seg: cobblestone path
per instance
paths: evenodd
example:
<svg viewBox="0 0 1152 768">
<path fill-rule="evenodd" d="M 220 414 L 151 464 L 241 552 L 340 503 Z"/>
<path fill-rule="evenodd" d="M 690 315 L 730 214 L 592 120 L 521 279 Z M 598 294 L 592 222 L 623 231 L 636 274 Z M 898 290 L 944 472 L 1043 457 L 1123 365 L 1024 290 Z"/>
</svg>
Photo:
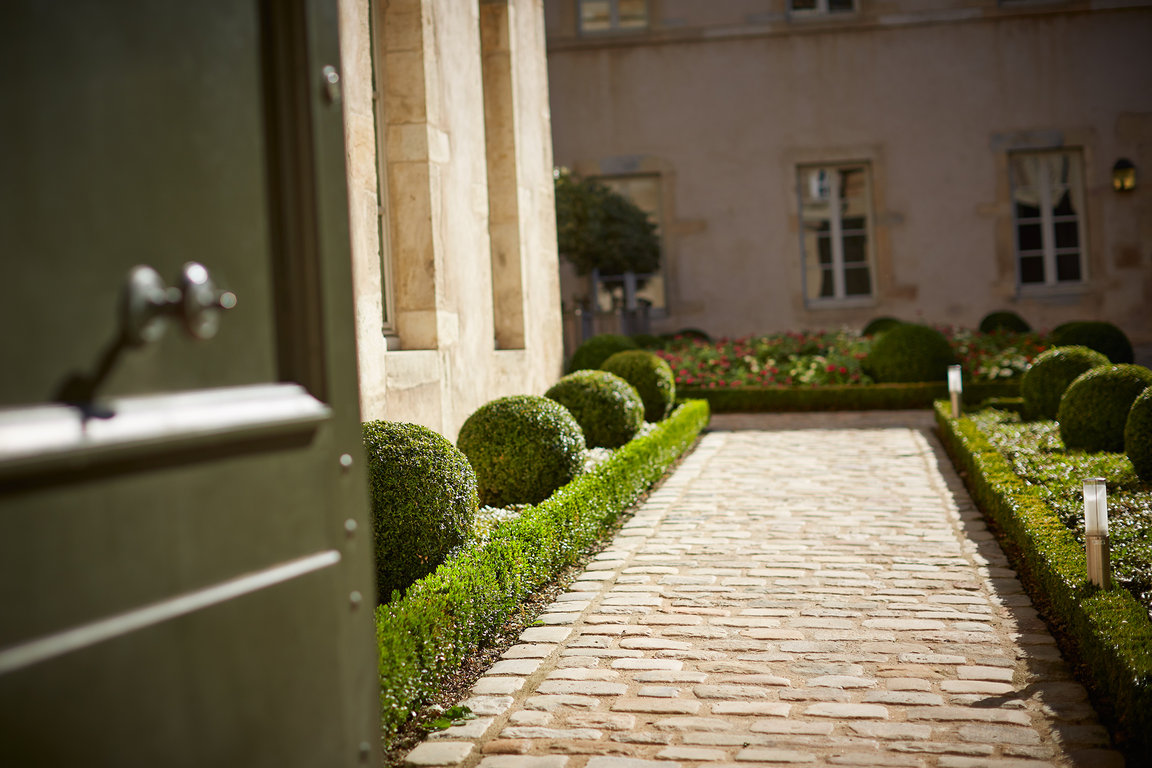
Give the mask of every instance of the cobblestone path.
<svg viewBox="0 0 1152 768">
<path fill-rule="evenodd" d="M 480 681 L 466 703 L 481 717 L 435 735 L 407 755 L 411 765 L 495 768 L 680 768 L 795 764 L 866 766 L 1123 766 L 1093 711 L 935 440 L 925 413 L 714 417 L 712 430 L 672 476 L 645 502 L 610 545 Z"/>
</svg>

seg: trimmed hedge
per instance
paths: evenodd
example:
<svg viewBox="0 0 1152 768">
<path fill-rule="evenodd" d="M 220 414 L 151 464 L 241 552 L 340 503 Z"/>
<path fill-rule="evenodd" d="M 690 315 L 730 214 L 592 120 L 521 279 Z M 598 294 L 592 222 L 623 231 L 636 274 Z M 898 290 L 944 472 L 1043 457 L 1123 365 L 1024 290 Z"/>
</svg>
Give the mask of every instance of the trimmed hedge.
<svg viewBox="0 0 1152 768">
<path fill-rule="evenodd" d="M 1085 346 L 1106 355 L 1113 364 L 1132 364 L 1134 360 L 1134 349 L 1126 334 L 1117 326 L 1109 322 L 1097 321 L 1074 321 L 1057 326 L 1049 335 L 1049 340 L 1052 346 Z"/>
<path fill-rule="evenodd" d="M 678 387 L 678 396 L 687 399 L 705 399 L 713 412 L 779 412 L 930 409 L 937 399 L 948 396 L 946 383 L 920 382 L 921 383 L 824 386 L 812 388 L 758 387 L 737 387 L 721 389 Z M 989 398 L 1017 397 L 1020 393 L 1017 382 L 967 382 L 964 389 L 964 403 L 978 404 Z"/>
<path fill-rule="evenodd" d="M 476 476 L 466 457 L 443 436 L 422 425 L 371 420 L 362 426 L 370 483 L 370 494 L 375 551 L 378 602 L 387 602 L 394 591 L 402 591 L 415 581 L 433 571 L 453 549 L 463 544 L 471 531 L 478 507 Z"/>
<path fill-rule="evenodd" d="M 1134 402 L 1128 414 L 1124 432 L 1124 450 L 1132 464 L 1137 476 L 1146 483 L 1152 484 L 1152 387 L 1146 389 Z"/>
<path fill-rule="evenodd" d="M 1084 346 L 1052 347 L 1035 358 L 1020 379 L 1021 396 L 1025 399 L 1026 413 L 1030 419 L 1056 419 L 1061 398 L 1068 387 L 1079 375 L 1095 367 L 1108 364 L 1108 358 L 1101 353 Z"/>
<path fill-rule="evenodd" d="M 498 398 L 482 405 L 467 418 L 459 431 L 457 445 L 475 470 L 479 499 L 482 504 L 496 506 L 525 503 L 538 503 L 581 473 L 586 456 L 584 435 L 580 426 L 570 412 L 555 400 L 536 395 L 513 395 Z"/>
<path fill-rule="evenodd" d="M 904 323 L 895 317 L 885 316 L 881 316 L 873 319 L 867 323 L 861 331 L 861 335 L 866 336 L 876 336 Z"/>
<path fill-rule="evenodd" d="M 1104 451 L 1120 453 L 1124 451 L 1124 432 L 1129 412 L 1136 398 L 1152 384 L 1152 370 L 1138 365 L 1109 365 L 1091 369 L 1077 377 L 1068 387 L 1061 399 L 1057 413 L 1061 438 L 1068 449 L 1082 449 L 1089 452 Z"/>
<path fill-rule="evenodd" d="M 639 349 L 638 343 L 629 337 L 617 334 L 601 334 L 590 338 L 579 346 L 574 352 L 569 362 L 567 372 L 589 369 L 598 369 L 602 363 L 615 353 L 623 351 Z"/>
<path fill-rule="evenodd" d="M 609 532 L 621 513 L 634 503 L 696 439 L 710 418 L 706 402 L 685 402 L 648 434 L 630 441 L 600 465 L 559 490 L 543 503 L 527 508 L 519 516 L 499 526 L 486 540 L 463 548 L 429 576 L 415 583 L 401 598 L 377 608 L 375 617 L 379 659 L 383 736 L 392 735 L 476 650 L 490 645 L 524 599 L 554 579 L 562 569 L 574 563 Z"/>
<path fill-rule="evenodd" d="M 936 419 L 942 439 L 958 470 L 966 474 L 966 484 L 980 509 L 994 520 L 1002 534 L 1012 542 L 1018 554 L 1014 563 L 1036 601 L 1047 604 L 1055 622 L 1062 626 L 1089 675 L 1088 683 L 1100 701 L 1110 705 L 1115 723 L 1114 734 L 1118 744 L 1132 758 L 1152 754 L 1152 623 L 1143 607 L 1125 589 L 1102 590 L 1087 581 L 1084 549 L 1034 488 L 1024 483 L 1014 472 L 1010 463 L 968 418 L 950 419 L 950 406 L 942 400 L 935 404 Z"/>
<path fill-rule="evenodd" d="M 1007 331 L 1017 333 L 1026 333 L 1032 330 L 1029 324 L 1019 315 L 1014 312 L 1005 310 L 988 313 L 980 322 L 978 328 L 981 333 L 990 333 L 998 331 Z"/>
<path fill-rule="evenodd" d="M 888 329 L 876 339 L 864 363 L 865 370 L 878 382 L 892 383 L 946 381 L 948 366 L 956 362 L 954 353 L 948 340 L 939 330 L 923 325 L 905 323 Z"/>
<path fill-rule="evenodd" d="M 671 411 L 675 403 L 676 393 L 675 377 L 668 363 L 662 358 L 652 352 L 644 350 L 630 350 L 614 354 L 602 363 L 601 370 L 609 372 L 625 380 L 635 388 L 643 403 L 645 420 L 654 423 L 664 419 Z"/>
<path fill-rule="evenodd" d="M 545 392 L 545 397 L 554 400 L 563 406 L 572 414 L 583 432 L 587 447 L 616 448 L 630 441 L 644 424 L 644 404 L 635 388 L 622 378 L 606 371 L 580 370 L 565 376 Z"/>
</svg>

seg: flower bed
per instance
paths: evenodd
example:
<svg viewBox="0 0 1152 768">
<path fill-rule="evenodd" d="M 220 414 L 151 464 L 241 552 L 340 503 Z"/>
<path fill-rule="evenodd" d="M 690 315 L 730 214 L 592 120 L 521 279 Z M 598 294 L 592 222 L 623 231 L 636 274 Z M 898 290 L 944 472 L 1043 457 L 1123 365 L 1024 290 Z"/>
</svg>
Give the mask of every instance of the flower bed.
<svg viewBox="0 0 1152 768">
<path fill-rule="evenodd" d="M 1124 541 L 1117 553 L 1123 564 L 1115 575 L 1132 585 L 1148 574 L 1147 531 L 1130 536 L 1124 529 L 1148 524 L 1152 490 L 1131 481 L 1124 457 L 1113 454 L 1070 454 L 1054 443 L 1047 424 L 1021 425 L 1009 414 L 983 413 L 952 420 L 947 402 L 936 403 L 936 417 L 942 439 L 981 510 L 993 520 L 1034 602 L 1043 607 L 1047 619 L 1058 628 L 1084 670 L 1098 706 L 1114 724 L 1112 732 L 1133 763 L 1145 764 L 1152 751 L 1152 628 L 1147 605 L 1140 604 L 1127 589 L 1102 590 L 1087 581 L 1084 545 L 1078 537 L 1077 495 L 1083 476 L 1102 474 L 1116 489 L 1117 538 Z"/>
<path fill-rule="evenodd" d="M 500 520 L 488 519 L 479 538 L 449 558 L 436 571 L 412 585 L 402 596 L 376 609 L 383 735 L 389 737 L 478 649 L 490 644 L 524 599 L 551 581 L 563 568 L 575 562 L 609 531 L 619 516 L 640 497 L 695 440 L 710 418 L 706 402 L 682 402 L 668 418 L 613 452 L 611 456 L 554 493 L 549 499 Z"/>
<path fill-rule="evenodd" d="M 668 361 L 675 375 L 678 388 L 713 389 L 757 387 L 813 387 L 866 385 L 874 383 L 863 365 L 872 345 L 872 338 L 849 331 L 842 331 L 791 332 L 710 342 L 687 337 L 674 337 L 654 351 Z M 1046 346 L 1041 334 L 1003 332 L 983 333 L 966 329 L 940 327 L 952 346 L 969 382 L 1001 382 L 1015 380 Z"/>
</svg>

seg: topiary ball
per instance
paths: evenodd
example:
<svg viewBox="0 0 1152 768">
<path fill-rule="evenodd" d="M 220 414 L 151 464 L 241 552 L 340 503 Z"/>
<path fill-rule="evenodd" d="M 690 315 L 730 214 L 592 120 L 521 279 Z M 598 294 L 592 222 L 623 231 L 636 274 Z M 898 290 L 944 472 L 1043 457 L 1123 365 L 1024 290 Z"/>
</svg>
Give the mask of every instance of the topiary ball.
<svg viewBox="0 0 1152 768">
<path fill-rule="evenodd" d="M 610 357 L 602 364 L 601 369 L 617 375 L 635 387 L 644 405 L 644 420 L 651 422 L 657 422 L 663 419 L 671 412 L 675 399 L 675 383 L 673 373 L 667 362 L 654 353 L 642 350 L 620 352 Z"/>
<path fill-rule="evenodd" d="M 983 333 L 992 333 L 998 331 L 1005 331 L 1022 333 L 1031 332 L 1031 326 L 1017 313 L 1010 311 L 997 311 L 988 314 L 982 319 L 979 325 L 979 331 Z"/>
<path fill-rule="evenodd" d="M 904 323 L 887 330 L 876 339 L 866 360 L 866 366 L 871 376 L 878 382 L 918 382 L 941 381 L 946 379 L 948 366 L 955 362 L 953 351 L 946 337 L 939 331 L 923 325 Z"/>
<path fill-rule="evenodd" d="M 903 324 L 903 322 L 895 318 L 886 316 L 882 316 L 872 319 L 863 329 L 860 335 L 867 336 L 876 336 L 881 334 L 892 328 Z"/>
<path fill-rule="evenodd" d="M 557 489 L 571 481 L 582 471 L 585 458 L 585 440 L 580 427 L 572 415 L 556 401 L 536 395 L 516 395 L 496 399 L 480 407 L 464 422 L 456 444 L 467 457 L 476 473 L 480 502 L 486 505 L 534 504 L 546 499 Z"/>
<path fill-rule="evenodd" d="M 1152 370 L 1138 365 L 1107 365 L 1092 369 L 1078 376 L 1069 386 L 1062 397 L 1057 415 L 1061 437 L 1067 449 L 1081 449 L 1091 452 L 1105 451 L 1121 453 L 1124 449 L 1124 433 L 1129 412 L 1135 400 L 1147 387 L 1152 386 Z"/>
<path fill-rule="evenodd" d="M 1083 346 L 1069 346 L 1049 349 L 1037 356 L 1026 370 L 1020 380 L 1020 392 L 1025 404 L 1025 416 L 1030 419 L 1055 419 L 1061 398 L 1071 382 L 1081 374 L 1093 368 L 1108 365 L 1109 361 L 1103 354 Z"/>
<path fill-rule="evenodd" d="M 1152 388 L 1147 388 L 1134 401 L 1127 417 L 1124 432 L 1124 450 L 1131 462 L 1138 477 L 1146 483 L 1152 483 Z"/>
<path fill-rule="evenodd" d="M 1102 353 L 1114 364 L 1131 364 L 1134 360 L 1134 352 L 1131 342 L 1120 328 L 1111 323 L 1096 321 L 1077 321 L 1063 324 L 1054 329 L 1049 336 L 1049 342 L 1054 346 L 1084 346 Z"/>
<path fill-rule="evenodd" d="M 615 334 L 602 334 L 590 338 L 578 347 L 573 354 L 568 367 L 569 372 L 588 369 L 596 370 L 610 356 L 621 351 L 638 349 L 637 343 L 627 336 Z"/>
<path fill-rule="evenodd" d="M 644 419 L 644 404 L 636 389 L 621 377 L 606 371 L 581 370 L 564 376 L 546 392 L 545 396 L 561 404 L 571 413 L 581 427 L 587 447 L 615 448 L 629 442 L 642 426 Z"/>
<path fill-rule="evenodd" d="M 712 340 L 710 335 L 706 332 L 698 328 L 688 327 L 680 330 L 674 333 L 673 338 L 677 337 L 708 343 Z"/>
<path fill-rule="evenodd" d="M 658 336 L 650 334 L 634 334 L 631 338 L 638 348 L 647 349 L 658 348 L 663 345 L 663 339 Z"/>
<path fill-rule="evenodd" d="M 368 469 L 379 603 L 388 603 L 394 591 L 403 591 L 411 584 L 434 570 L 452 550 L 463 543 L 471 530 L 478 506 L 476 477 L 466 457 L 444 437 L 421 425 L 371 420 L 362 426 Z"/>
</svg>

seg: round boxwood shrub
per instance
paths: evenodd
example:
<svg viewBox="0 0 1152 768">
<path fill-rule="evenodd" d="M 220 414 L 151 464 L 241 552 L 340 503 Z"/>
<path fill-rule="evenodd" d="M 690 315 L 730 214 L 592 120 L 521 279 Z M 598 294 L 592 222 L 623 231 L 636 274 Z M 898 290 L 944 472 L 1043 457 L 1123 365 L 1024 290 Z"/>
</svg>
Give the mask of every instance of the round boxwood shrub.
<svg viewBox="0 0 1152 768">
<path fill-rule="evenodd" d="M 573 416 L 582 429 L 587 447 L 617 448 L 630 441 L 644 423 L 644 405 L 636 389 L 624 379 L 607 371 L 582 370 L 564 376 L 546 392 L 545 396 L 563 405 Z"/>
<path fill-rule="evenodd" d="M 1138 477 L 1146 483 L 1152 483 L 1152 387 L 1146 389 L 1134 401 L 1127 418 L 1124 433 L 1124 449 L 1133 466 Z"/>
<path fill-rule="evenodd" d="M 663 345 L 663 339 L 658 336 L 650 334 L 635 334 L 631 338 L 639 348 L 646 349 L 657 348 Z"/>
<path fill-rule="evenodd" d="M 515 395 L 496 399 L 480 407 L 463 424 L 456 444 L 467 457 L 476 473 L 480 502 L 486 505 L 534 504 L 546 499 L 557 489 L 573 479 L 582 471 L 586 446 L 581 428 L 570 412 L 554 400 L 537 395 Z"/>
<path fill-rule="evenodd" d="M 1057 415 L 1061 437 L 1067 449 L 1082 449 L 1090 452 L 1105 451 L 1118 453 L 1124 451 L 1124 434 L 1129 412 L 1135 400 L 1147 387 L 1152 386 L 1152 371 L 1142 366 L 1126 365 L 1108 365 L 1094 368 L 1080 375 L 1071 383 L 1061 399 Z"/>
<path fill-rule="evenodd" d="M 1049 336 L 1049 342 L 1054 346 L 1084 346 L 1102 353 L 1114 364 L 1131 364 L 1134 360 L 1134 352 L 1131 342 L 1121 329 L 1112 323 L 1097 321 L 1077 321 L 1063 324 L 1054 329 Z"/>
<path fill-rule="evenodd" d="M 675 383 L 673 373 L 667 362 L 652 352 L 641 350 L 618 352 L 602 364 L 601 369 L 617 375 L 635 387 L 644 405 L 644 420 L 651 422 L 657 422 L 663 419 L 671 412 L 675 399 Z"/>
<path fill-rule="evenodd" d="M 588 369 L 596 370 L 610 356 L 621 351 L 638 349 L 637 343 L 627 336 L 615 334 L 602 334 L 590 338 L 578 347 L 573 354 L 568 367 L 569 372 Z"/>
<path fill-rule="evenodd" d="M 864 336 L 876 336 L 881 334 L 892 328 L 903 324 L 902 320 L 887 316 L 882 316 L 873 319 L 866 324 L 861 333 Z"/>
<path fill-rule="evenodd" d="M 1071 382 L 1081 374 L 1093 368 L 1108 365 L 1109 361 L 1103 354 L 1083 346 L 1053 347 L 1038 355 L 1024 373 L 1020 382 L 1020 393 L 1024 400 L 1026 417 L 1030 419 L 1055 419 L 1061 398 Z"/>
<path fill-rule="evenodd" d="M 917 324 L 903 323 L 889 329 L 876 339 L 866 360 L 866 366 L 871 376 L 879 382 L 917 382 L 940 381 L 947 379 L 947 367 L 956 361 L 947 337 L 933 328 Z"/>
<path fill-rule="evenodd" d="M 370 494 L 379 603 L 389 602 L 394 590 L 401 591 L 436 568 L 452 550 L 463 543 L 471 530 L 478 506 L 476 477 L 466 457 L 444 437 L 421 425 L 372 420 L 362 426 L 370 485 Z"/>
<path fill-rule="evenodd" d="M 1024 333 L 1031 331 L 1031 326 L 1017 313 L 1010 311 L 996 311 L 986 315 L 979 324 L 979 331 L 985 333 L 992 333 L 998 331 L 1004 331 Z"/>
<path fill-rule="evenodd" d="M 709 344 L 712 340 L 708 333 L 698 328 L 689 327 L 678 330 L 672 337 L 679 337 Z"/>
</svg>

